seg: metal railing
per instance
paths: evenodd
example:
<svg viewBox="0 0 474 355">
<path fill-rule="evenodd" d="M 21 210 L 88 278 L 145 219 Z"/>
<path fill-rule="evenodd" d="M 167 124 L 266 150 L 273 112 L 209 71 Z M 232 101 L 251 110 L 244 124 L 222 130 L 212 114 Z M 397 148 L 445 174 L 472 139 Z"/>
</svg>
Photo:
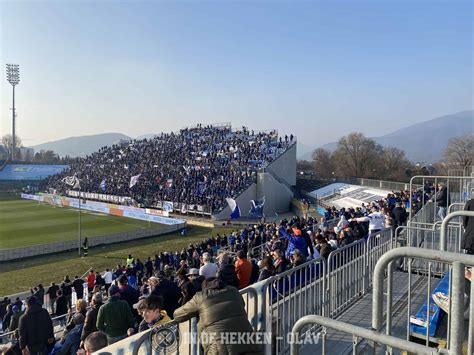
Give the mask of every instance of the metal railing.
<svg viewBox="0 0 474 355">
<path fill-rule="evenodd" d="M 438 219 L 440 219 L 437 215 L 440 209 L 441 208 L 446 209 L 446 213 L 449 206 L 453 203 L 464 203 L 469 199 L 474 188 L 474 178 L 469 176 L 433 176 L 417 175 L 410 178 L 409 190 L 411 194 L 414 188 L 416 189 L 418 185 L 414 184 L 414 181 L 421 179 L 423 188 L 427 182 L 433 183 L 435 188 L 433 196 L 431 198 L 434 204 L 432 217 L 432 223 Z M 440 182 L 446 184 L 448 199 L 446 205 L 441 206 L 436 203 L 436 196 L 438 192 L 438 188 L 437 186 Z M 409 223 L 411 222 L 413 217 L 412 208 L 409 209 Z M 425 195 L 423 192 L 421 203 L 425 205 Z"/>
<path fill-rule="evenodd" d="M 64 331 L 64 327 L 65 327 L 68 314 L 65 314 L 60 316 L 51 318 L 53 326 L 55 338 L 57 338 L 62 335 Z M 0 334 L 0 344 L 4 344 L 15 341 L 15 336 L 16 330 Z"/>
<path fill-rule="evenodd" d="M 293 326 L 290 346 L 292 355 L 298 354 L 303 332 L 307 333 L 307 326 L 318 326 L 319 332 L 317 338 L 317 344 L 321 346 L 321 352 L 312 344 L 311 352 L 324 354 L 333 353 L 327 347 L 327 328 L 338 331 L 337 339 L 340 339 L 340 333 L 352 335 L 352 354 L 382 352 L 391 355 L 394 349 L 420 354 L 437 354 L 442 353 L 461 354 L 464 338 L 464 267 L 474 265 L 474 256 L 457 253 L 408 247 L 402 247 L 388 251 L 377 262 L 374 272 L 374 282 L 372 312 L 372 330 L 317 315 L 306 316 L 297 321 Z M 394 314 L 392 302 L 393 288 L 392 279 L 393 269 L 392 264 L 400 258 L 421 259 L 430 264 L 434 262 L 449 264 L 449 293 L 447 351 L 441 349 L 430 347 L 430 336 L 426 325 L 425 345 L 410 342 L 410 307 L 413 295 L 412 284 L 410 279 L 407 294 L 408 307 L 407 312 L 407 329 L 406 340 L 392 335 L 392 325 Z M 473 354 L 474 320 L 474 283 L 471 283 L 469 311 L 470 314 L 468 328 L 467 354 Z M 431 275 L 428 274 L 427 299 L 428 310 L 432 301 Z M 383 302 L 385 293 L 387 297 L 386 315 L 385 320 L 386 327 L 384 335 L 384 311 Z M 385 276 L 388 273 L 386 294 L 383 287 Z M 370 352 L 365 348 L 361 351 L 361 346 L 370 347 Z"/>
<path fill-rule="evenodd" d="M 428 271 L 432 262 L 444 263 L 449 265 L 449 289 L 448 336 L 447 334 L 449 354 L 460 354 L 462 350 L 464 331 L 464 267 L 474 265 L 474 256 L 463 254 L 450 252 L 409 247 L 401 247 L 387 252 L 378 261 L 374 271 L 372 314 L 372 328 L 377 331 L 382 331 L 383 321 L 384 276 L 387 271 L 391 277 L 393 273 L 392 263 L 401 258 L 405 258 L 409 261 L 414 258 L 425 260 L 428 264 Z M 387 293 L 386 333 L 390 336 L 393 317 L 392 308 L 392 292 L 393 286 L 389 276 L 387 284 Z M 432 302 L 431 281 L 431 274 L 429 273 L 427 278 L 428 282 L 427 289 L 427 309 L 429 310 L 426 322 L 430 321 L 431 314 L 430 303 Z M 410 335 L 409 326 L 410 320 L 412 292 L 411 288 L 412 284 L 410 278 L 407 299 L 408 303 L 407 314 L 408 321 L 407 332 L 407 341 Z M 471 312 L 474 305 L 474 287 L 471 282 L 471 293 L 470 306 Z M 472 352 L 472 335 L 469 336 L 468 347 Z M 428 346 L 430 339 L 427 325 L 426 339 L 425 340 Z M 473 329 L 473 319 L 471 318 L 469 324 L 469 329 Z M 408 275 L 411 276 L 410 269 Z"/>
<path fill-rule="evenodd" d="M 353 354 L 359 354 L 359 347 L 360 339 L 365 339 L 375 343 L 384 344 L 393 348 L 398 349 L 416 354 L 439 354 L 438 349 L 433 349 L 401 339 L 376 332 L 375 331 L 332 319 L 316 315 L 310 315 L 304 317 L 297 321 L 292 329 L 291 335 L 292 333 L 291 339 L 295 340 L 299 338 L 302 329 L 310 325 L 316 325 L 324 327 L 322 334 L 322 349 L 321 354 L 328 354 L 326 347 L 326 332 L 325 328 L 330 328 L 342 333 L 352 334 L 353 342 Z M 299 345 L 297 341 L 293 341 L 291 345 L 290 352 L 291 355 L 299 355 Z M 316 353 L 316 349 L 312 349 L 312 353 Z"/>
<path fill-rule="evenodd" d="M 328 313 L 331 318 L 335 317 L 351 304 L 365 293 L 366 287 L 365 281 L 366 269 L 366 241 L 362 239 L 331 252 L 328 258 L 327 286 L 328 304 L 329 309 Z"/>
</svg>

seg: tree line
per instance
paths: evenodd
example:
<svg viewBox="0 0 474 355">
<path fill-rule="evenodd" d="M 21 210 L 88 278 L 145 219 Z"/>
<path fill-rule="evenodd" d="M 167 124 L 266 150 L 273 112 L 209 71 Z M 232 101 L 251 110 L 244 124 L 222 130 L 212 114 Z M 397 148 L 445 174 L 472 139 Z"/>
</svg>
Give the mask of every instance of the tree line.
<svg viewBox="0 0 474 355">
<path fill-rule="evenodd" d="M 336 149 L 332 152 L 322 148 L 314 150 L 311 161 L 298 161 L 297 171 L 309 172 L 320 178 L 344 178 L 349 177 L 368 178 L 404 182 L 414 175 L 432 175 L 436 174 L 445 175 L 453 175 L 453 172 L 467 172 L 474 163 L 474 134 L 469 134 L 462 137 L 455 137 L 450 139 L 441 161 L 427 165 L 413 163 L 407 159 L 404 151 L 395 147 L 383 147 L 372 139 L 365 137 L 363 133 L 353 132 L 341 138 L 337 143 Z"/>
<path fill-rule="evenodd" d="M 74 159 L 67 156 L 65 157 L 59 157 L 54 151 L 50 150 L 42 150 L 33 154 L 28 150 L 22 154 L 20 149 L 23 148 L 22 139 L 16 135 L 15 140 L 15 150 L 14 161 L 17 162 L 31 163 L 48 164 L 67 164 L 71 163 Z M 0 157 L 0 159 L 6 159 L 10 157 L 13 143 L 12 134 L 7 134 L 0 138 L 0 143 L 3 147 L 7 153 L 5 157 Z"/>
</svg>

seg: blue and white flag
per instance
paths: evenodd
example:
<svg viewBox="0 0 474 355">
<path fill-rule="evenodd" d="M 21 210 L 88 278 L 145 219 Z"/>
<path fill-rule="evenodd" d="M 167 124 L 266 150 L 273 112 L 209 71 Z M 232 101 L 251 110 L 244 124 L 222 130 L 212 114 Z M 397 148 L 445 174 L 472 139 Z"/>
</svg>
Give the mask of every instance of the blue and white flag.
<svg viewBox="0 0 474 355">
<path fill-rule="evenodd" d="M 226 198 L 226 200 L 231 210 L 230 218 L 235 219 L 240 218 L 241 214 L 240 208 L 235 200 L 231 198 Z"/>
<path fill-rule="evenodd" d="M 70 186 L 74 189 L 80 189 L 80 181 L 77 177 L 76 175 L 72 176 L 68 176 L 62 179 L 62 182 L 69 186 Z"/>
<path fill-rule="evenodd" d="M 163 204 L 163 211 L 172 212 L 173 212 L 174 205 L 173 202 L 169 201 L 164 201 Z"/>
<path fill-rule="evenodd" d="M 252 206 L 249 212 L 249 216 L 258 217 L 262 217 L 263 215 L 264 206 L 265 202 L 265 197 L 261 198 L 263 199 L 257 200 L 252 200 L 250 201 Z"/>
<path fill-rule="evenodd" d="M 131 188 L 137 184 L 138 180 L 141 175 L 142 174 L 137 174 L 139 175 L 133 176 L 131 177 L 130 181 L 129 188 Z"/>
<path fill-rule="evenodd" d="M 106 181 L 107 180 L 103 179 L 100 184 L 99 187 L 100 185 L 101 190 L 105 192 L 106 190 Z"/>
</svg>

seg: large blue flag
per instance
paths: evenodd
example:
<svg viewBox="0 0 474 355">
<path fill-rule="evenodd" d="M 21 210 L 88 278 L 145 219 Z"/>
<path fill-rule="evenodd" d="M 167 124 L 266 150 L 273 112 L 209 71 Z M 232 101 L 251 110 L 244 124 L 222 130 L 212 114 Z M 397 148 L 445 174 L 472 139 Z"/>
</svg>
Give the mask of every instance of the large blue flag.
<svg viewBox="0 0 474 355">
<path fill-rule="evenodd" d="M 231 210 L 230 218 L 235 219 L 240 218 L 241 214 L 240 208 L 235 200 L 231 198 L 226 198 L 226 200 Z"/>
</svg>

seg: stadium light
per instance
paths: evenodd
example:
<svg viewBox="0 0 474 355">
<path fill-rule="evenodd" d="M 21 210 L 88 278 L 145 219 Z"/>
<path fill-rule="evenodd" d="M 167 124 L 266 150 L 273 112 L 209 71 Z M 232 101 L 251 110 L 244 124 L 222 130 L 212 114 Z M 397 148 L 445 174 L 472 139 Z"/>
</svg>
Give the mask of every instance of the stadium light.
<svg viewBox="0 0 474 355">
<path fill-rule="evenodd" d="M 16 140 L 15 125 L 16 114 L 15 111 L 15 86 L 19 84 L 20 81 L 19 66 L 18 64 L 6 64 L 6 68 L 7 80 L 12 86 L 13 91 L 12 102 L 13 102 L 12 109 L 12 141 L 11 158 L 13 162 L 15 155 Z"/>
</svg>

